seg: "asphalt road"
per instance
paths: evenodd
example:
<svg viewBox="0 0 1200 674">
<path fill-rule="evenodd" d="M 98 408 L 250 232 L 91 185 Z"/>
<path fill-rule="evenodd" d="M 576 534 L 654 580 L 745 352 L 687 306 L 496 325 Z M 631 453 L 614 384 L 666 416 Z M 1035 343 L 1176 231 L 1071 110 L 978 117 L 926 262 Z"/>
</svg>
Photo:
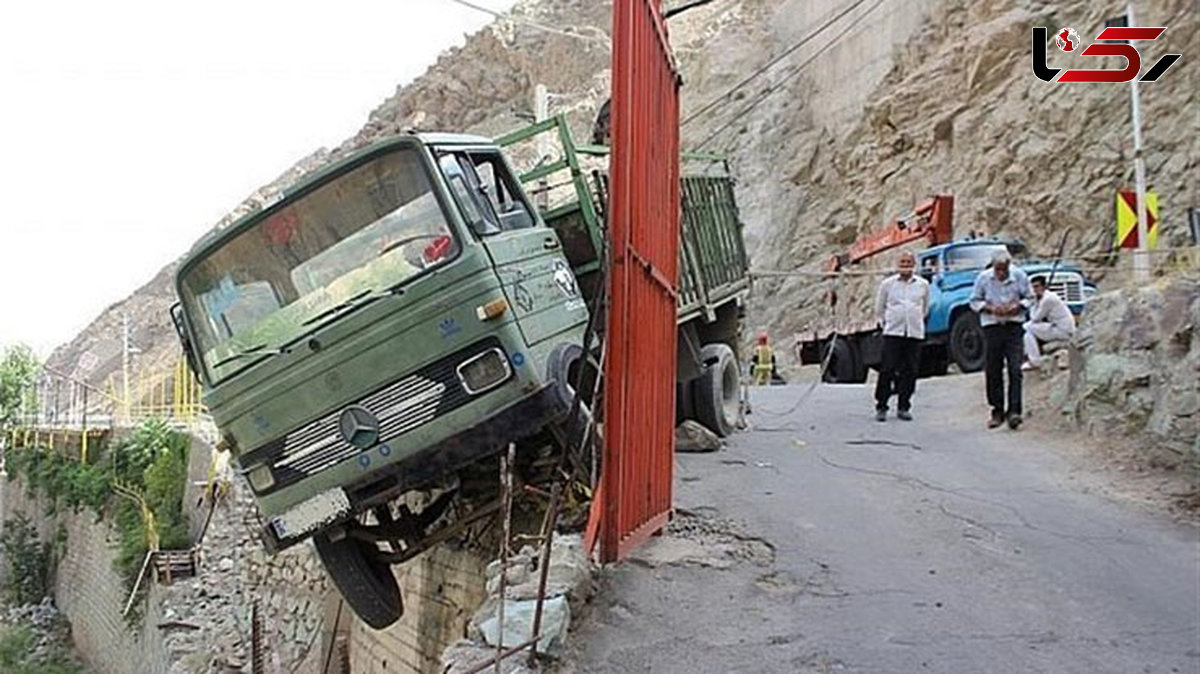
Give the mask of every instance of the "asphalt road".
<svg viewBox="0 0 1200 674">
<path fill-rule="evenodd" d="M 809 672 L 1200 673 L 1200 529 L 1107 495 L 1058 439 L 1032 430 L 985 430 L 980 377 L 960 376 L 921 381 L 912 422 L 874 422 L 868 390 L 859 386 L 822 386 L 793 413 L 775 416 L 793 406 L 804 387 L 756 389 L 755 431 L 737 434 L 722 453 L 678 456 L 676 501 L 682 515 L 675 531 L 645 547 L 638 558 L 604 571 L 603 587 L 573 636 L 572 672 Z"/>
</svg>

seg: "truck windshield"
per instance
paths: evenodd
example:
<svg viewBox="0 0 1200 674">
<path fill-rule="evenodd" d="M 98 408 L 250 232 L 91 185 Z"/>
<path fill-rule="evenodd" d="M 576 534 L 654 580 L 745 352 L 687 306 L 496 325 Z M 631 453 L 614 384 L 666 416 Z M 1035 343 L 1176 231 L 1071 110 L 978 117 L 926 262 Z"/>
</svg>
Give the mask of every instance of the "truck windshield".
<svg viewBox="0 0 1200 674">
<path fill-rule="evenodd" d="M 196 337 L 196 354 L 213 383 L 234 373 L 358 303 L 368 301 L 374 292 L 396 287 L 427 269 L 443 264 L 456 256 L 459 247 L 432 187 L 430 177 L 417 150 L 405 147 L 379 156 L 335 177 L 274 211 L 271 215 L 233 237 L 191 267 L 181 281 L 182 299 Z"/>
<path fill-rule="evenodd" d="M 984 268 L 990 265 L 995 255 L 1007 250 L 1003 243 L 992 244 L 970 245 L 952 247 L 946 251 L 946 265 L 947 271 L 952 271 Z"/>
</svg>

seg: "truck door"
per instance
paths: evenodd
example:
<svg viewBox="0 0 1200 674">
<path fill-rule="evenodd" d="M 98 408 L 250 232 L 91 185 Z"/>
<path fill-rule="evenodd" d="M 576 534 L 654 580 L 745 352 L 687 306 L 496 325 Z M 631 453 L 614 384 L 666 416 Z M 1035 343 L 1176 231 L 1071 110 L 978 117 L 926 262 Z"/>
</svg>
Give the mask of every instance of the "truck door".
<svg viewBox="0 0 1200 674">
<path fill-rule="evenodd" d="M 439 160 L 455 195 L 461 201 L 470 201 L 462 207 L 470 225 L 487 250 L 524 338 L 530 346 L 559 335 L 585 323 L 587 319 L 586 305 L 556 233 L 539 221 L 498 150 L 445 152 Z"/>
</svg>

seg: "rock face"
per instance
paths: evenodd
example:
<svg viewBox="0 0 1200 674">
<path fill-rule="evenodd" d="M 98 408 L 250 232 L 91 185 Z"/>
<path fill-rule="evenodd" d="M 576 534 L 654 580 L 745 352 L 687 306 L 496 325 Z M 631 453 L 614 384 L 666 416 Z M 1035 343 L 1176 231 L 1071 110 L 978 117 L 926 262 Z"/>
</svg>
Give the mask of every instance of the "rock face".
<svg viewBox="0 0 1200 674">
<path fill-rule="evenodd" d="M 1019 236 L 1039 255 L 1053 254 L 1063 232 L 1070 229 L 1066 252 L 1073 259 L 1093 257 L 1111 248 L 1114 189 L 1133 182 L 1127 88 L 1118 87 L 1076 88 L 1039 81 L 1029 70 L 1031 26 L 1070 24 L 1089 42 L 1113 7 L 1079 1 L 1045 3 L 986 0 L 928 3 L 923 27 L 895 52 L 889 71 L 865 103 L 860 117 L 849 109 L 844 126 L 822 122 L 824 102 L 805 95 L 804 84 L 816 74 L 802 72 L 779 95 L 795 102 L 770 114 L 748 115 L 736 137 L 716 146 L 735 156 L 755 269 L 816 270 L 827 254 L 937 193 L 954 194 L 956 235 L 977 231 Z M 1186 211 L 1200 188 L 1200 118 L 1197 114 L 1197 65 L 1170 73 L 1174 81 L 1143 95 L 1144 133 L 1153 145 L 1146 162 L 1158 193 L 1171 196 L 1173 213 L 1163 219 L 1165 240 L 1180 241 L 1186 236 Z M 827 284 L 804 277 L 760 281 L 750 308 L 751 326 L 781 336 L 812 327 L 825 310 Z M 1165 0 L 1138 4 L 1138 23 L 1172 26 L 1171 51 L 1200 50 L 1200 15 L 1190 0 Z M 840 303 L 861 309 L 871 300 L 874 278 L 845 280 L 839 290 Z M 1076 67 L 1051 45 L 1049 58 L 1055 67 Z M 1164 45 L 1156 45 L 1142 60 L 1155 58 Z"/>
<path fill-rule="evenodd" d="M 1099 295 L 1088 307 L 1088 314 L 1079 332 L 1080 352 L 1073 360 L 1067 402 L 1068 410 L 1094 435 L 1121 435 L 1144 440 L 1148 451 L 1164 449 L 1189 463 L 1200 462 L 1200 281 L 1193 279 L 1168 279 L 1146 286 Z"/>
</svg>

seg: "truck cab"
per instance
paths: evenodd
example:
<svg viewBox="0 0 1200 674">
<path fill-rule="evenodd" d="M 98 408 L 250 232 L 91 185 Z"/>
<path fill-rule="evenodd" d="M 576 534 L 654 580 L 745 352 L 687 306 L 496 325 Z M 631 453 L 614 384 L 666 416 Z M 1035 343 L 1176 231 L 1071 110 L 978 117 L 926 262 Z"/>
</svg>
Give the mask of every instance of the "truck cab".
<svg viewBox="0 0 1200 674">
<path fill-rule="evenodd" d="M 171 312 L 185 350 L 205 389 L 204 401 L 258 502 L 263 543 L 272 552 L 313 537 L 319 556 L 349 604 L 367 624 L 379 629 L 401 617 L 403 604 L 389 565 L 414 557 L 453 528 L 494 512 L 491 496 L 470 493 L 468 472 L 495 457 L 511 440 L 518 443 L 520 466 L 528 469 L 554 447 L 554 425 L 563 423 L 573 398 L 566 376 L 577 364 L 589 313 L 554 230 L 546 226 L 496 145 L 490 139 L 450 134 L 415 134 L 391 138 L 369 146 L 289 187 L 270 203 L 200 241 L 182 262 L 175 277 L 179 304 Z"/>
<path fill-rule="evenodd" d="M 964 373 L 982 369 L 984 359 L 983 336 L 977 316 L 969 307 L 970 298 L 977 275 L 988 267 L 996 253 L 1008 250 L 1019 254 L 1022 250 L 1018 243 L 993 238 L 961 240 L 929 248 L 916 253 L 918 273 L 930 283 L 931 298 L 930 311 L 926 324 L 926 353 L 922 357 L 922 369 L 929 373 L 943 373 L 952 359 Z M 1086 301 L 1095 291 L 1095 287 L 1086 280 L 1081 270 L 1074 266 L 1030 261 L 1018 261 L 1017 265 L 1030 277 L 1044 275 L 1049 281 L 1048 289 L 1060 296 L 1075 315 L 1082 314 Z"/>
</svg>

